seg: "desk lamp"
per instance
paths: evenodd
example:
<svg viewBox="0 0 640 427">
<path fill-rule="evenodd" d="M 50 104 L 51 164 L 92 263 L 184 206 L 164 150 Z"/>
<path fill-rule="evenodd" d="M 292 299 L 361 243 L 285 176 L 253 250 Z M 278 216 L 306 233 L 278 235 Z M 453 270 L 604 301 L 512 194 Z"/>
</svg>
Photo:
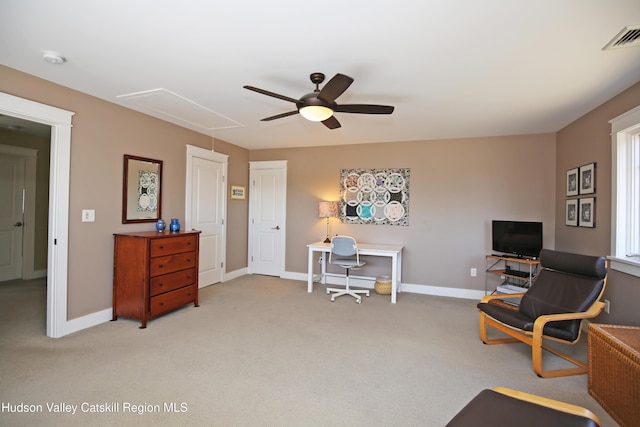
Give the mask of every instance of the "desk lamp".
<svg viewBox="0 0 640 427">
<path fill-rule="evenodd" d="M 332 217 L 338 217 L 338 202 L 333 202 L 323 201 L 319 203 L 318 212 L 319 218 L 326 218 L 326 238 L 323 243 L 330 243 L 331 241 L 329 237 L 329 219 Z"/>
</svg>

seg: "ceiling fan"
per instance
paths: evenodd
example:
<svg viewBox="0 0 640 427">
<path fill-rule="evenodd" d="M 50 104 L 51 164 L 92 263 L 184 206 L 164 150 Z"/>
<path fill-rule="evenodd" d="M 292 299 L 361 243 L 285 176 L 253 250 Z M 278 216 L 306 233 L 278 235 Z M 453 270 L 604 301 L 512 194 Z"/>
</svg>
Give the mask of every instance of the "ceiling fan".
<svg viewBox="0 0 640 427">
<path fill-rule="evenodd" d="M 316 86 L 314 91 L 296 99 L 247 85 L 244 88 L 296 104 L 297 110 L 287 112 L 261 119 L 261 121 L 269 121 L 293 115 L 300 113 L 304 117 L 311 121 L 322 122 L 327 128 L 332 129 L 341 128 L 340 122 L 334 116 L 334 112 L 366 114 L 391 114 L 394 110 L 393 106 L 367 104 L 347 104 L 339 105 L 334 101 L 353 83 L 354 79 L 339 72 L 320 89 L 319 85 L 325 80 L 325 74 L 317 72 L 310 75 L 310 79 Z"/>
</svg>

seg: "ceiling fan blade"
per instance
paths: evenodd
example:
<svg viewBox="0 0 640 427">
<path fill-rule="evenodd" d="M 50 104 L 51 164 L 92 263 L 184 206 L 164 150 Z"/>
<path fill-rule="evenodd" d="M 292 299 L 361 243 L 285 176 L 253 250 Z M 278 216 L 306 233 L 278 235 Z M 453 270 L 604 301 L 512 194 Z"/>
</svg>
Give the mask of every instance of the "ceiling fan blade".
<svg viewBox="0 0 640 427">
<path fill-rule="evenodd" d="M 321 122 L 328 128 L 331 129 L 336 129 L 341 127 L 341 125 L 337 119 L 336 120 L 335 116 L 332 116 L 327 119 Z"/>
<path fill-rule="evenodd" d="M 292 102 L 297 104 L 298 100 L 293 98 L 282 95 L 251 86 L 245 84 L 244 88 L 250 90 L 269 96 L 277 98 L 282 100 Z"/>
<path fill-rule="evenodd" d="M 261 119 L 261 121 L 269 121 L 281 118 L 286 117 L 300 113 L 296 110 L 297 111 L 292 111 L 276 115 Z"/>
<path fill-rule="evenodd" d="M 353 83 L 354 79 L 348 76 L 338 73 L 328 82 L 324 86 L 320 91 L 317 96 L 320 99 L 326 102 L 331 103 L 335 101 L 340 95 L 346 91 L 349 86 Z"/>
<path fill-rule="evenodd" d="M 368 114 L 391 114 L 394 110 L 393 106 L 378 105 L 368 104 L 346 104 L 344 105 L 338 105 L 335 110 L 337 112 L 351 113 Z"/>
</svg>

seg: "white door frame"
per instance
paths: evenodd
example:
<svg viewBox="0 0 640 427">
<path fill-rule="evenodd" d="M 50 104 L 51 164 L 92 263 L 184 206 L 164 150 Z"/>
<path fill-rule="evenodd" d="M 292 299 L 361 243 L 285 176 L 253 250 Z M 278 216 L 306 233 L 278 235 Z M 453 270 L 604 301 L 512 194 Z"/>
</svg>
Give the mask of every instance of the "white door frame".
<svg viewBox="0 0 640 427">
<path fill-rule="evenodd" d="M 51 126 L 50 182 L 49 189 L 48 253 L 47 276 L 47 299 L 46 332 L 47 336 L 57 338 L 67 334 L 68 240 L 69 216 L 69 195 L 70 161 L 72 116 L 76 113 L 0 92 L 0 114 L 3 114 Z"/>
<path fill-rule="evenodd" d="M 286 195 L 287 181 L 287 160 L 279 161 L 253 161 L 249 162 L 250 170 L 250 185 L 253 185 L 253 177 L 252 172 L 256 170 L 275 169 L 281 169 L 283 172 L 283 179 L 281 184 L 282 204 L 280 208 L 282 215 L 282 232 L 279 234 L 281 239 L 280 244 L 281 249 L 280 266 L 280 271 L 279 276 L 282 277 L 285 271 L 286 251 L 286 203 L 287 199 Z M 247 262 L 248 268 L 248 272 L 252 275 L 252 258 L 254 242 L 253 237 L 255 227 L 252 220 L 255 215 L 255 205 L 256 201 L 253 196 L 253 192 L 249 190 L 249 206 L 248 243 L 248 258 Z"/>
<path fill-rule="evenodd" d="M 192 230 L 191 216 L 192 212 L 192 174 L 193 158 L 196 157 L 224 164 L 223 165 L 223 176 L 227 177 L 228 160 L 228 156 L 214 151 L 187 144 L 186 163 L 186 169 L 185 220 L 185 230 Z M 224 265 L 222 269 L 222 281 L 225 281 L 226 267 L 226 216 L 227 210 L 226 203 L 227 187 L 226 182 L 223 182 L 222 195 L 222 205 L 220 209 L 222 213 L 223 222 L 222 227 L 222 244 L 221 255 Z"/>
<path fill-rule="evenodd" d="M 23 157 L 25 160 L 25 179 L 24 188 L 25 192 L 24 207 L 24 223 L 22 227 L 23 237 L 23 249 L 21 275 L 22 279 L 31 279 L 42 276 L 37 275 L 34 269 L 35 233 L 35 207 L 36 185 L 36 167 L 38 150 L 34 149 L 8 145 L 0 145 L 0 153 L 10 155 Z"/>
</svg>

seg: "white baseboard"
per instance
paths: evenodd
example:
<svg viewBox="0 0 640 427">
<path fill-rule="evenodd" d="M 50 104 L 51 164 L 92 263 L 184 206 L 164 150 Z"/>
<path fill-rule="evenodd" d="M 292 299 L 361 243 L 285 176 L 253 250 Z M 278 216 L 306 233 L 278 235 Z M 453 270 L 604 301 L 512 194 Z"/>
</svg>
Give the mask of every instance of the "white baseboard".
<svg viewBox="0 0 640 427">
<path fill-rule="evenodd" d="M 66 329 L 64 336 L 102 323 L 112 320 L 113 312 L 112 308 L 111 308 L 80 317 L 75 319 L 69 320 L 66 323 L 65 329 Z"/>
<path fill-rule="evenodd" d="M 249 273 L 247 268 L 243 268 L 231 272 L 227 272 L 224 274 L 223 281 L 224 282 L 240 277 Z"/>
<path fill-rule="evenodd" d="M 465 299 L 480 300 L 485 294 L 485 290 L 476 290 L 456 288 L 443 287 L 427 285 L 402 283 L 401 288 L 401 292 L 458 298 Z M 353 286 L 368 289 L 373 289 L 375 284 L 375 278 L 362 276 L 350 276 L 350 284 Z M 328 273 L 326 281 L 327 284 L 344 286 L 344 275 Z M 307 273 L 285 272 L 281 277 L 285 279 L 307 281 Z"/>
</svg>

